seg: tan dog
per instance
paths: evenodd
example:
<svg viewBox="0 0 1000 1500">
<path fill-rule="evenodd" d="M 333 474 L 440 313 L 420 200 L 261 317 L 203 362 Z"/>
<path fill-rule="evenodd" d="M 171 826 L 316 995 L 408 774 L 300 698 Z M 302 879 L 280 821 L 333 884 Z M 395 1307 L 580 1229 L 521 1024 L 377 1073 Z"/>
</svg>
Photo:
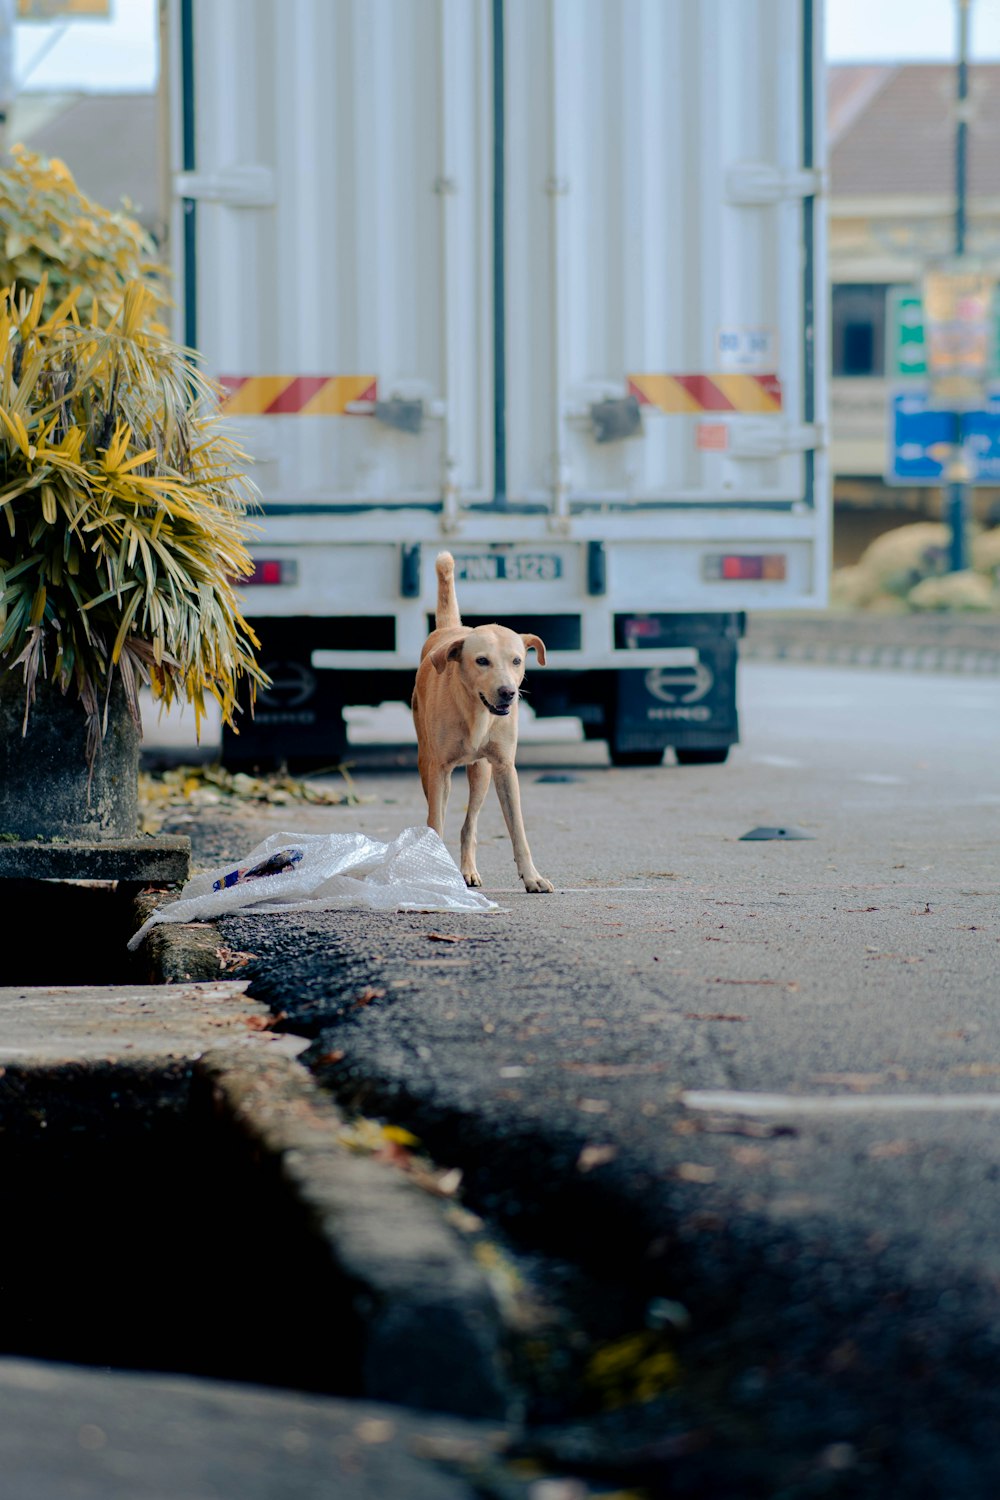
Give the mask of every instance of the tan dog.
<svg viewBox="0 0 1000 1500">
<path fill-rule="evenodd" d="M 528 892 L 551 892 L 554 886 L 535 869 L 524 830 L 515 763 L 518 732 L 518 698 L 528 649 L 535 649 L 539 665 L 545 665 L 545 645 L 536 634 L 521 635 L 493 623 L 473 629 L 462 624 L 454 586 L 454 559 L 447 551 L 437 557 L 438 592 L 435 628 L 422 648 L 411 705 L 417 734 L 419 769 L 428 808 L 428 823 L 443 839 L 452 770 L 465 764 L 469 783 L 468 810 L 461 832 L 460 868 L 468 886 L 482 886 L 476 863 L 476 834 L 478 815 L 493 775 L 520 877 Z"/>
</svg>

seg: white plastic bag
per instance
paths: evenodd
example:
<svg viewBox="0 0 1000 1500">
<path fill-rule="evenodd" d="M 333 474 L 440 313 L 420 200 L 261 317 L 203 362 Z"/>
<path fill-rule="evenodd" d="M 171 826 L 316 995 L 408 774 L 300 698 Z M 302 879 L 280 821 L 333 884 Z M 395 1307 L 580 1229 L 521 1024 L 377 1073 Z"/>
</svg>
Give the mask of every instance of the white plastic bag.
<svg viewBox="0 0 1000 1500">
<path fill-rule="evenodd" d="M 497 909 L 497 904 L 467 885 L 438 833 L 428 827 L 408 827 L 389 845 L 360 834 L 300 834 L 281 832 L 268 837 L 239 862 L 198 875 L 185 884 L 178 899 L 154 912 L 127 943 L 130 950 L 136 949 L 152 926 L 164 922 L 188 922 L 220 916 L 248 907 L 264 913 L 361 907 L 377 910 L 484 912 Z"/>
</svg>

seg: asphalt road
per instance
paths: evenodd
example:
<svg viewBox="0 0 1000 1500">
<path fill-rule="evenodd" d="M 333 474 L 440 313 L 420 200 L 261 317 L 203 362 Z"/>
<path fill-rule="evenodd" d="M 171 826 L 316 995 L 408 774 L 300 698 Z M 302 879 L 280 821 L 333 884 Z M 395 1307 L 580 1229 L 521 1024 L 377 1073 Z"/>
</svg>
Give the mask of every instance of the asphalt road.
<svg viewBox="0 0 1000 1500">
<path fill-rule="evenodd" d="M 522 1248 L 583 1267 L 598 1291 L 576 1312 L 592 1341 L 633 1334 L 630 1359 L 577 1403 L 539 1389 L 536 1417 L 596 1467 L 659 1494 L 981 1496 L 1000 1490 L 1000 1252 L 995 1231 L 1000 1200 L 1000 1030 L 997 1026 L 1000 860 L 1000 696 L 995 678 L 747 664 L 741 670 L 743 741 L 724 767 L 612 770 L 602 745 L 525 734 L 519 761 L 527 829 L 537 867 L 557 885 L 551 897 L 521 893 L 495 798 L 483 809 L 479 866 L 498 911 L 468 917 L 334 913 L 225 919 L 221 929 L 230 947 L 250 953 L 251 991 L 314 1042 L 304 1058 L 343 1101 L 411 1128 L 440 1163 L 463 1169 L 463 1200 Z M 352 778 L 368 802 L 351 808 L 267 809 L 251 822 L 208 818 L 170 829 L 192 833 L 196 863 L 238 856 L 271 831 L 362 830 L 387 839 L 424 817 L 412 746 L 370 743 L 407 730 L 405 715 L 355 713 Z M 455 849 L 464 798 L 456 777 L 448 835 Z M 758 826 L 800 831 L 805 838 L 744 840 Z M 587 1377 L 568 1361 L 569 1384 Z"/>
</svg>

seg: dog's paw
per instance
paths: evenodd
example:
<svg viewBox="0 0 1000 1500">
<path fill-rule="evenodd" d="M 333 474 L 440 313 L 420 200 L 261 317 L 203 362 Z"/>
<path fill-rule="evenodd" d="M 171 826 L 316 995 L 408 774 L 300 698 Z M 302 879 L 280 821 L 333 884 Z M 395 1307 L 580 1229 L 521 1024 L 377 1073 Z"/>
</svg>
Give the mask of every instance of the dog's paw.
<svg viewBox="0 0 1000 1500">
<path fill-rule="evenodd" d="M 552 893 L 555 889 L 553 883 L 536 873 L 529 876 L 522 877 L 525 887 L 527 893 Z"/>
<path fill-rule="evenodd" d="M 463 870 L 462 872 L 466 885 L 473 888 L 480 888 L 482 885 L 482 880 L 476 868 L 469 871 Z"/>
</svg>

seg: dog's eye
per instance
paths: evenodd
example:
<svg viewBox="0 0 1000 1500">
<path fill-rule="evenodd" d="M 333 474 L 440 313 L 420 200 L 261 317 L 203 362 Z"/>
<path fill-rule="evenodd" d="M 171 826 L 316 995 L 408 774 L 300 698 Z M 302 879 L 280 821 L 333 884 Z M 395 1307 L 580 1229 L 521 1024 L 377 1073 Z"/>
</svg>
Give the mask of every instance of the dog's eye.
<svg viewBox="0 0 1000 1500">
<path fill-rule="evenodd" d="M 519 657 L 515 657 L 513 660 L 513 664 L 515 667 L 521 665 L 522 659 Z"/>
<path fill-rule="evenodd" d="M 483 656 L 479 656 L 476 660 L 477 665 L 484 666 L 482 667 L 489 666 L 489 658 Z"/>
</svg>

